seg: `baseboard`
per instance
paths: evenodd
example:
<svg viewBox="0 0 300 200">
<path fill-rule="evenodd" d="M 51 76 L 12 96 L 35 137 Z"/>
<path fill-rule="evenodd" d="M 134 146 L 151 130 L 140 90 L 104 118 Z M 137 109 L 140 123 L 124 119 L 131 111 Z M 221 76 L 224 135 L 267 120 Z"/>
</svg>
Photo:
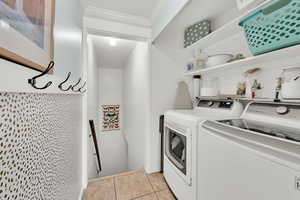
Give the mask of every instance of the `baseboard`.
<svg viewBox="0 0 300 200">
<path fill-rule="evenodd" d="M 163 171 L 159 168 L 161 167 L 145 167 L 145 170 L 147 174 L 155 173 Z"/>
<path fill-rule="evenodd" d="M 97 182 L 99 181 L 108 179 L 116 177 L 125 176 L 137 173 L 145 173 L 145 170 L 143 169 L 136 169 L 138 170 L 133 170 L 121 173 L 116 174 L 109 176 L 102 177 L 93 179 L 89 179 L 88 183 L 89 182 L 90 183 Z"/>
<path fill-rule="evenodd" d="M 82 187 L 80 192 L 78 200 L 84 200 L 84 193 L 86 188 L 84 188 Z"/>
</svg>

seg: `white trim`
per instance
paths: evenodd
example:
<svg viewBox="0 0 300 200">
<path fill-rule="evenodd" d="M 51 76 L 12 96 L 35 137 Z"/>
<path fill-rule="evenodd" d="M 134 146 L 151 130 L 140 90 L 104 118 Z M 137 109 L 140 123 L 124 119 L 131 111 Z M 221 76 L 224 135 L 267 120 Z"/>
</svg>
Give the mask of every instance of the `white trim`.
<svg viewBox="0 0 300 200">
<path fill-rule="evenodd" d="M 100 8 L 95 6 L 90 5 L 85 8 L 84 13 L 84 18 L 90 21 L 95 20 L 104 20 L 111 23 L 118 23 L 125 24 L 142 28 L 149 28 L 152 36 L 152 41 L 154 41 L 167 26 L 179 13 L 186 5 L 191 0 L 160 0 L 153 12 L 151 17 L 148 18 L 140 16 L 133 15 L 112 10 Z M 103 32 L 100 34 L 103 35 Z M 92 26 L 89 28 L 93 28 Z M 100 33 L 95 33 L 98 34 Z"/>
<path fill-rule="evenodd" d="M 150 39 L 151 39 L 152 33 L 151 28 L 149 28 L 118 22 L 107 20 L 97 18 L 85 17 L 84 18 L 83 23 L 85 28 L 89 31 L 87 32 L 91 34 L 96 34 L 104 36 L 112 36 L 127 39 L 139 40 L 146 41 Z"/>
<path fill-rule="evenodd" d="M 87 94 L 89 91 L 83 95 L 82 102 L 82 142 L 81 146 L 82 150 L 81 161 L 82 167 L 81 165 L 82 173 L 82 178 L 81 180 L 82 184 L 82 188 L 86 188 L 88 184 L 88 173 L 87 162 L 88 162 L 87 158 L 87 154 L 88 128 L 88 115 L 87 117 L 88 109 L 88 99 Z M 83 30 L 82 55 L 82 61 L 83 65 L 82 70 L 82 75 L 85 80 L 87 80 L 87 85 L 89 84 L 87 68 L 88 66 L 88 49 L 87 38 L 88 34 L 85 28 Z"/>
<path fill-rule="evenodd" d="M 92 6 L 88 6 L 85 10 L 84 16 L 87 17 L 91 17 L 108 20 L 111 21 L 120 22 L 128 24 L 140 26 L 145 27 L 151 27 L 151 21 L 148 19 L 147 18 L 120 12 L 115 11 L 101 8 L 94 7 Z"/>
</svg>

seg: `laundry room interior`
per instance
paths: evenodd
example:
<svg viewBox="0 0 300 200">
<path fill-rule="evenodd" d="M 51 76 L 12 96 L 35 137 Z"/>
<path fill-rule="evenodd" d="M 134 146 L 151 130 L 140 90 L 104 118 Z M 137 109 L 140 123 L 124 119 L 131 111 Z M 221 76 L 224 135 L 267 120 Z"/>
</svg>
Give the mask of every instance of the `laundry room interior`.
<svg viewBox="0 0 300 200">
<path fill-rule="evenodd" d="M 31 2 L 23 0 L 0 0 L 0 102 L 0 200 L 21 200 L 38 199 L 61 200 L 277 200 L 300 200 L 300 6 L 300 0 L 134 0 L 125 1 L 115 0 L 35 0 Z"/>
</svg>

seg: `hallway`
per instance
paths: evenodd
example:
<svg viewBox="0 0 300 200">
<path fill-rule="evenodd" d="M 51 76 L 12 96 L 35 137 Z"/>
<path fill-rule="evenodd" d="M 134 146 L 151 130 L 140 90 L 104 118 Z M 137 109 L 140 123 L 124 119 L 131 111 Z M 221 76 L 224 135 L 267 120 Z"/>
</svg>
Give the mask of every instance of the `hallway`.
<svg viewBox="0 0 300 200">
<path fill-rule="evenodd" d="M 85 193 L 85 200 L 175 200 L 175 199 L 169 190 L 167 185 L 164 180 L 163 175 L 160 173 L 147 174 L 142 170 L 138 170 L 103 178 L 91 180 Z"/>
</svg>

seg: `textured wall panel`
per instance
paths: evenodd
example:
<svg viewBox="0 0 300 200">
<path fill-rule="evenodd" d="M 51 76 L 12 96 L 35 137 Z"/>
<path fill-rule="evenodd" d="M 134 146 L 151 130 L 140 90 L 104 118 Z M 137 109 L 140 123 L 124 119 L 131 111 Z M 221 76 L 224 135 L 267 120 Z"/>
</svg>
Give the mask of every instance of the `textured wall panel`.
<svg viewBox="0 0 300 200">
<path fill-rule="evenodd" d="M 73 200 L 78 198 L 80 188 L 81 178 L 80 174 L 81 168 L 80 137 L 81 139 L 81 97 L 73 95 L 26 94 L 12 93 L 0 93 L 0 200 Z"/>
</svg>

